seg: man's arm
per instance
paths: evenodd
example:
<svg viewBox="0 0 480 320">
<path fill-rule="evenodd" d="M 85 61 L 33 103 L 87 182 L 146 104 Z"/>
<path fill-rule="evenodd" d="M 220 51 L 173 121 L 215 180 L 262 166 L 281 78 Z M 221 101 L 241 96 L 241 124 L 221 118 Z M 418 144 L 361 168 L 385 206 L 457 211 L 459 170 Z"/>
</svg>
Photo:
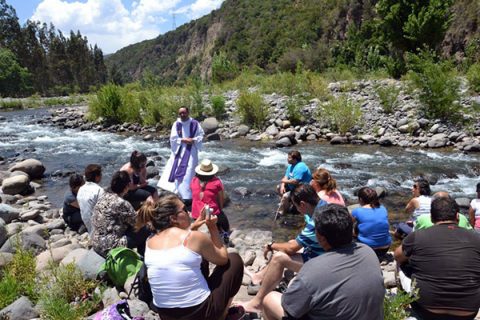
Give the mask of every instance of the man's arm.
<svg viewBox="0 0 480 320">
<path fill-rule="evenodd" d="M 171 129 L 170 138 L 170 143 L 172 152 L 176 152 L 178 148 L 181 144 L 182 143 L 182 139 L 179 137 L 177 132 L 176 127 L 177 122 L 174 122 Z"/>
<path fill-rule="evenodd" d="M 288 242 L 276 243 L 271 244 L 270 246 L 266 245 L 264 249 L 264 257 L 266 257 L 269 251 L 281 251 L 289 255 L 293 255 L 294 254 L 302 248 L 302 246 L 295 240 L 289 240 Z"/>
<path fill-rule="evenodd" d="M 403 251 L 403 247 L 401 244 L 399 247 L 398 246 L 394 252 L 394 257 L 398 264 L 401 265 L 407 263 L 409 259 L 408 258 L 404 253 Z"/>
</svg>

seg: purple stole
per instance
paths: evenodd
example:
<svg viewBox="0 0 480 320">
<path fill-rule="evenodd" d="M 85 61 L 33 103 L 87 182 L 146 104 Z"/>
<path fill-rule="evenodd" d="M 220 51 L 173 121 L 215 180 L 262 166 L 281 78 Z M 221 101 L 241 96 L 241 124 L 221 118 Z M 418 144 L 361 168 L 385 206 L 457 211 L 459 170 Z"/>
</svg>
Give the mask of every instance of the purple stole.
<svg viewBox="0 0 480 320">
<path fill-rule="evenodd" d="M 180 157 L 182 150 L 182 146 L 181 144 L 176 154 L 171 172 L 168 181 L 173 183 L 176 179 L 181 181 L 186 174 L 186 172 L 190 156 L 191 155 L 191 151 L 193 144 L 189 144 L 191 145 L 186 145 L 185 151 L 180 162 Z M 190 138 L 193 138 L 195 136 L 198 126 L 198 122 L 192 118 L 190 125 Z M 182 123 L 177 121 L 176 126 L 177 133 L 180 138 L 182 138 Z"/>
</svg>

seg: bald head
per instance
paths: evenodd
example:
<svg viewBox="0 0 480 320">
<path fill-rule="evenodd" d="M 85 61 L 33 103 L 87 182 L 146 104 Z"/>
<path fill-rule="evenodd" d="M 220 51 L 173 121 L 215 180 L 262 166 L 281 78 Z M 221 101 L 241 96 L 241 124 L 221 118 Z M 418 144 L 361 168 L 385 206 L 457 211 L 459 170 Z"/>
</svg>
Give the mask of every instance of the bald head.
<svg viewBox="0 0 480 320">
<path fill-rule="evenodd" d="M 434 224 L 444 221 L 458 221 L 458 216 L 459 208 L 454 198 L 449 195 L 448 192 L 442 191 L 434 194 L 431 204 L 431 219 Z"/>
</svg>

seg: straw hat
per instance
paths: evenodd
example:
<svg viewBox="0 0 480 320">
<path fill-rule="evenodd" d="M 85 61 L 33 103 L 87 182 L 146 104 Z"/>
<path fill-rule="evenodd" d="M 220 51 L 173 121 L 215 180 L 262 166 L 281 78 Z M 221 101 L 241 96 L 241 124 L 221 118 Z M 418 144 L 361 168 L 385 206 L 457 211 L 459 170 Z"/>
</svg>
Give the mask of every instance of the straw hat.
<svg viewBox="0 0 480 320">
<path fill-rule="evenodd" d="M 203 159 L 200 164 L 195 168 L 195 172 L 200 175 L 207 176 L 215 175 L 218 171 L 218 166 L 212 163 L 211 160 L 207 159 Z"/>
</svg>

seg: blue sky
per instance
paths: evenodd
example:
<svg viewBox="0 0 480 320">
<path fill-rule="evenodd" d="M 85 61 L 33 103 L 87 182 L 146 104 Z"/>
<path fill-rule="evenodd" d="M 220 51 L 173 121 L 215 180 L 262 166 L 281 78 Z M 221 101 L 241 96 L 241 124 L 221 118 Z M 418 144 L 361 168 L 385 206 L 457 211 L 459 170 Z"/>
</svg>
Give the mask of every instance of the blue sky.
<svg viewBox="0 0 480 320">
<path fill-rule="evenodd" d="M 147 39 L 151 39 L 172 29 L 174 25 L 173 17 L 177 27 L 189 21 L 200 17 L 218 8 L 224 0 L 81 0 L 6 0 L 8 4 L 14 7 L 22 25 L 28 19 L 44 22 L 51 23 L 65 34 L 69 34 L 70 30 L 80 31 L 89 41 L 92 45 L 96 43 L 102 49 L 105 54 L 112 53 L 125 46 Z"/>
</svg>

